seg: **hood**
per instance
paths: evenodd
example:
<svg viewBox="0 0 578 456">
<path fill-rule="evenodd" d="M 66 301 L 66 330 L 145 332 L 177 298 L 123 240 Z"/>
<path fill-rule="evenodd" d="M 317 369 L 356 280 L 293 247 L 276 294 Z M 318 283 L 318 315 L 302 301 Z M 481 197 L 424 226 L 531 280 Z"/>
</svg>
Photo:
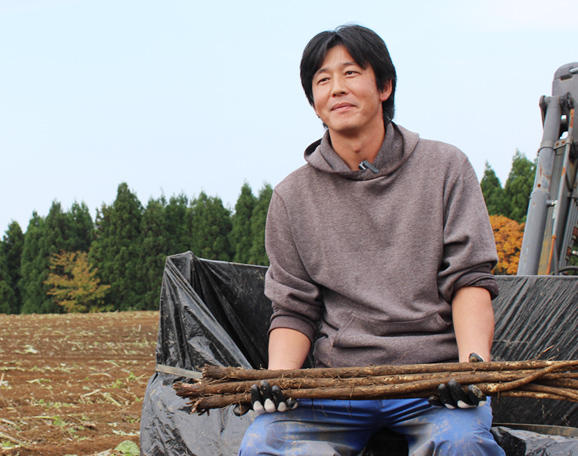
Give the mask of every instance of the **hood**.
<svg viewBox="0 0 578 456">
<path fill-rule="evenodd" d="M 415 149 L 419 141 L 419 135 L 390 122 L 386 127 L 386 133 L 384 141 L 372 165 L 380 171 L 376 173 L 370 169 L 360 170 L 350 170 L 347 165 L 332 148 L 328 130 L 323 138 L 310 145 L 306 150 L 304 156 L 308 164 L 319 171 L 340 175 L 351 180 L 370 180 L 393 173 L 406 162 Z"/>
</svg>

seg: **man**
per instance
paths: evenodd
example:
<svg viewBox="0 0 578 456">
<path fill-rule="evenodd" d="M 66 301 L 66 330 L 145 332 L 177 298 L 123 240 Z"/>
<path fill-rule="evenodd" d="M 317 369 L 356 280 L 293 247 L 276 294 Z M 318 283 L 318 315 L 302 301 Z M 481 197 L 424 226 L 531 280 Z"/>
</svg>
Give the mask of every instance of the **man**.
<svg viewBox="0 0 578 456">
<path fill-rule="evenodd" d="M 477 178 L 465 155 L 451 145 L 425 140 L 393 123 L 396 74 L 384 41 L 371 30 L 354 24 L 316 35 L 305 48 L 301 63 L 301 81 L 308 99 L 327 129 L 323 138 L 305 150 L 306 165 L 291 174 L 275 188 L 268 215 L 266 245 L 271 265 L 266 278 L 266 292 L 274 308 L 269 337 L 269 369 L 300 369 L 312 345 L 317 367 L 332 367 L 468 361 L 472 352 L 489 361 L 494 325 L 491 299 L 497 295 L 497 283 L 490 272 L 497 260 L 493 235 Z M 489 403 L 465 399 L 460 405 L 470 409 L 435 407 L 424 399 L 362 401 L 300 400 L 296 409 L 259 415 L 245 435 L 239 454 L 320 455 L 357 455 L 379 428 L 388 427 L 406 436 L 411 455 L 504 455 L 489 433 L 492 418 Z M 450 407 L 458 405 L 450 399 L 443 401 Z"/>
</svg>

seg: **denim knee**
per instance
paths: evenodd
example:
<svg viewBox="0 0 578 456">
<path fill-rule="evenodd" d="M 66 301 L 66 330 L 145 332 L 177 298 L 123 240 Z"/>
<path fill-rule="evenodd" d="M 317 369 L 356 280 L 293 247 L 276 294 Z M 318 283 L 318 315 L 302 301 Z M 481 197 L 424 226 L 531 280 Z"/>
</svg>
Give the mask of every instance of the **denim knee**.
<svg viewBox="0 0 578 456">
<path fill-rule="evenodd" d="M 491 435 L 487 436 L 485 435 L 481 436 L 473 433 L 458 436 L 454 435 L 446 439 L 442 436 L 438 436 L 431 441 L 427 452 L 421 453 L 414 453 L 417 454 L 430 455 L 461 456 L 465 455 L 472 456 L 505 456 L 504 451 L 497 444 Z"/>
</svg>

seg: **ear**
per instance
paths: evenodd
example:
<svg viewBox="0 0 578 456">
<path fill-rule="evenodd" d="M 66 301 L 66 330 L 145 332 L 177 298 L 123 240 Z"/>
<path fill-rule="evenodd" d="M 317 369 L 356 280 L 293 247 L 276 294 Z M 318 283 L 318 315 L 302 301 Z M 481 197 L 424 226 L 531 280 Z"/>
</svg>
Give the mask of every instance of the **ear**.
<svg viewBox="0 0 578 456">
<path fill-rule="evenodd" d="M 380 101 L 383 102 L 387 100 L 391 95 L 393 88 L 392 81 L 388 80 L 385 84 L 383 89 L 379 91 L 380 97 Z"/>
</svg>

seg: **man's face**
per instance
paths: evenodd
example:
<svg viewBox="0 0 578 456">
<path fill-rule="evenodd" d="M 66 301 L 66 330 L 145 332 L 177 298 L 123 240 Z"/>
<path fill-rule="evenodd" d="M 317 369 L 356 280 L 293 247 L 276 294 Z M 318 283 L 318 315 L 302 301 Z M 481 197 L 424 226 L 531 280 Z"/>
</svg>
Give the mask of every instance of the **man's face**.
<svg viewBox="0 0 578 456">
<path fill-rule="evenodd" d="M 320 68 L 314 76 L 312 83 L 314 107 L 316 113 L 328 128 L 331 134 L 350 136 L 362 135 L 366 132 L 370 133 L 373 128 L 383 128 L 382 102 L 388 99 L 392 91 L 390 80 L 383 91 L 377 88 L 374 71 L 369 64 L 365 69 L 358 65 L 344 46 L 338 45 L 329 50 Z"/>
</svg>

